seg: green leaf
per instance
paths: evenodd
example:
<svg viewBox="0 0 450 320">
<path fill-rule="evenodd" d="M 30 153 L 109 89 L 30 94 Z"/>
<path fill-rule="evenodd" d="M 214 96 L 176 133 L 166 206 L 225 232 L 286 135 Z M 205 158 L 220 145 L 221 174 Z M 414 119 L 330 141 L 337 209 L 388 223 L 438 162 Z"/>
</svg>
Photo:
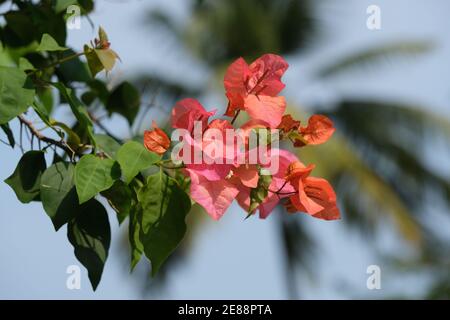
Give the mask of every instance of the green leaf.
<svg viewBox="0 0 450 320">
<path fill-rule="evenodd" d="M 116 211 L 119 223 L 119 226 L 123 222 L 128 215 L 129 215 L 132 203 L 132 196 L 131 191 L 127 184 L 120 180 L 114 182 L 112 187 L 105 191 L 101 192 L 101 195 L 105 197 L 108 201 L 112 208 Z"/>
<path fill-rule="evenodd" d="M 268 189 L 270 185 L 272 180 L 272 176 L 270 175 L 262 175 L 260 174 L 257 187 L 252 189 L 250 192 L 250 204 L 248 212 L 250 216 L 251 215 L 265 199 L 268 195 Z"/>
<path fill-rule="evenodd" d="M 88 67 L 79 57 L 77 57 L 67 61 L 63 63 L 58 66 L 56 72 L 60 81 L 65 83 L 76 82 L 88 82 L 92 80 Z M 71 56 L 77 53 L 70 49 L 69 49 L 61 53 L 61 59 Z"/>
<path fill-rule="evenodd" d="M 31 70 L 35 70 L 35 68 L 30 62 L 30 61 L 23 57 L 20 57 L 19 60 L 19 69 L 23 71 Z"/>
<path fill-rule="evenodd" d="M 9 122 L 10 120 L 26 111 L 29 105 L 33 102 L 34 96 L 34 89 L 31 89 L 31 84 L 27 81 L 27 77 L 25 73 L 17 68 L 5 67 L 0 67 L 0 125 Z"/>
<path fill-rule="evenodd" d="M 47 87 L 45 88 L 41 88 L 43 89 L 37 91 L 37 94 L 39 98 L 39 101 L 45 109 L 48 116 L 50 115 L 53 109 L 54 101 L 52 88 L 51 87 Z"/>
<path fill-rule="evenodd" d="M 28 203 L 34 200 L 40 194 L 40 181 L 42 173 L 46 170 L 46 164 L 43 151 L 29 151 L 22 156 L 13 174 L 8 178 L 5 181 L 15 192 L 18 199 L 23 203 Z"/>
<path fill-rule="evenodd" d="M 12 10 L 4 14 L 4 18 L 6 22 L 6 24 L 2 33 L 2 43 L 8 46 L 13 47 L 23 47 L 28 45 L 34 40 L 35 32 L 33 23 L 26 11 L 12 11 Z"/>
<path fill-rule="evenodd" d="M 108 156 L 113 159 L 116 159 L 116 154 L 119 149 L 121 146 L 118 142 L 109 136 L 105 134 L 96 134 L 95 137 L 98 147 L 98 149 L 102 151 Z"/>
<path fill-rule="evenodd" d="M 74 5 L 78 4 L 78 1 L 76 0 L 56 0 L 55 3 L 54 7 L 56 12 L 59 13 L 60 13 L 67 10 L 67 9 L 70 5 Z"/>
<path fill-rule="evenodd" d="M 47 126 L 51 126 L 49 115 L 48 111 L 42 103 L 38 101 L 35 101 L 32 106 L 35 111 L 41 119 Z"/>
<path fill-rule="evenodd" d="M 42 36 L 40 43 L 36 50 L 37 51 L 63 51 L 68 49 L 68 48 L 60 46 L 57 42 L 53 37 L 46 33 L 45 32 Z"/>
<path fill-rule="evenodd" d="M 92 77 L 94 77 L 100 72 L 105 69 L 107 72 L 112 70 L 114 66 L 117 59 L 120 59 L 116 52 L 109 48 L 105 49 L 93 49 L 86 45 L 84 47 L 84 52 Z"/>
<path fill-rule="evenodd" d="M 56 231 L 57 230 L 77 215 L 80 210 L 80 207 L 75 187 L 74 178 L 74 165 L 66 162 L 57 162 L 46 170 L 41 177 L 40 188 L 40 196 L 45 211 L 51 219 Z"/>
<path fill-rule="evenodd" d="M 131 84 L 128 82 L 124 82 L 116 87 L 110 95 L 106 105 L 106 109 L 111 113 L 114 112 L 123 115 L 128 121 L 131 126 L 139 110 L 140 104 L 141 103 L 139 91 Z"/>
<path fill-rule="evenodd" d="M 106 85 L 103 81 L 96 79 L 92 79 L 94 80 L 90 80 L 87 84 L 89 86 L 90 90 L 89 90 L 84 93 L 83 92 L 82 98 L 83 102 L 88 105 L 92 104 L 97 98 L 101 103 L 106 104 L 108 98 L 110 93 Z"/>
<path fill-rule="evenodd" d="M 117 160 L 119 163 L 126 183 L 129 184 L 134 177 L 142 170 L 146 169 L 160 160 L 160 157 L 156 154 L 149 151 L 140 143 L 133 141 L 127 141 L 117 152 Z"/>
<path fill-rule="evenodd" d="M 98 30 L 99 38 L 99 39 L 101 43 L 105 42 L 109 42 L 108 37 L 105 31 L 102 27 L 99 27 L 99 32 Z"/>
<path fill-rule="evenodd" d="M 131 248 L 131 262 L 130 271 L 133 271 L 135 267 L 140 260 L 144 249 L 143 245 L 140 239 L 140 225 L 138 219 L 138 217 L 142 215 L 142 208 L 138 205 L 134 205 L 130 211 L 129 228 L 129 241 Z"/>
<path fill-rule="evenodd" d="M 120 169 L 118 165 L 114 160 L 108 159 L 102 159 L 92 155 L 84 155 L 77 164 L 75 168 L 75 182 L 80 204 L 89 200 L 100 192 L 108 189 L 113 185 L 114 181 L 120 178 Z"/>
<path fill-rule="evenodd" d="M 93 199 L 81 206 L 80 211 L 76 218 L 69 222 L 67 231 L 68 239 L 73 246 L 75 255 L 80 262 L 86 267 L 90 281 L 94 291 L 95 291 L 100 281 L 106 260 L 107 260 L 111 236 L 110 226 L 106 210 L 97 200 Z"/>
<path fill-rule="evenodd" d="M 64 123 L 56 121 L 52 121 L 51 124 L 53 128 L 58 127 L 64 130 L 64 131 L 66 135 L 66 141 L 70 148 L 76 152 L 77 151 L 82 151 L 83 149 L 81 146 L 82 144 L 80 136 L 71 128 Z"/>
<path fill-rule="evenodd" d="M 186 227 L 185 218 L 190 209 L 191 205 L 190 199 L 186 193 L 179 187 L 175 180 L 160 172 L 148 177 L 146 184 L 138 191 L 137 196 L 138 202 L 142 209 L 140 213 L 139 221 L 140 225 L 140 239 L 143 245 L 145 254 L 150 260 L 152 264 L 152 276 L 156 274 L 163 263 L 179 244 L 183 238 L 186 231 Z"/>
<path fill-rule="evenodd" d="M 96 149 L 96 143 L 93 131 L 93 124 L 91 120 L 85 107 L 78 98 L 73 90 L 65 87 L 62 83 L 53 83 L 52 85 L 56 87 L 69 104 L 74 115 L 78 121 L 81 128 L 81 130 L 85 131 L 89 139 Z"/>
<path fill-rule="evenodd" d="M 94 49 L 94 51 L 102 65 L 104 69 L 108 72 L 112 70 L 114 66 L 116 61 L 119 57 L 116 52 L 111 49 L 107 48 L 108 49 Z"/>
<path fill-rule="evenodd" d="M 89 69 L 91 73 L 92 77 L 94 77 L 100 72 L 104 69 L 104 67 L 102 63 L 96 53 L 95 50 L 86 45 L 84 47 L 84 52 L 88 65 Z"/>
<path fill-rule="evenodd" d="M 8 139 L 8 141 L 11 147 L 14 148 L 15 144 L 15 139 L 12 131 L 8 123 L 0 125 L 1 129 L 3 130 L 6 135 Z"/>
<path fill-rule="evenodd" d="M 92 0 L 78 0 L 78 2 L 83 9 L 84 14 L 85 13 L 88 13 L 92 11 L 94 8 L 94 1 Z"/>
</svg>

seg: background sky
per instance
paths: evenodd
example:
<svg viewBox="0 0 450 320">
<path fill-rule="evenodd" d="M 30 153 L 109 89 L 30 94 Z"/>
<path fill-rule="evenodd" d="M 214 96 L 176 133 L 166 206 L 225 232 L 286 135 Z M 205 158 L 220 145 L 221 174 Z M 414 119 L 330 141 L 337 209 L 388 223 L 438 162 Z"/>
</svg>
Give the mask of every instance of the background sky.
<svg viewBox="0 0 450 320">
<path fill-rule="evenodd" d="M 79 265 L 67 240 L 65 227 L 55 234 L 52 224 L 39 203 L 24 205 L 18 202 L 12 190 L 4 183 L 0 183 L 0 298 L 113 299 L 163 298 L 176 299 L 281 299 L 288 298 L 283 274 L 284 268 L 275 214 L 266 220 L 250 219 L 243 221 L 245 215 L 234 205 L 219 223 L 205 218 L 206 226 L 193 232 L 189 251 L 182 262 L 168 274 L 165 286 L 155 288 L 146 294 L 143 276 L 148 270 L 148 262 L 143 259 L 134 274 L 128 273 L 128 253 L 123 238 L 126 227 L 119 228 L 112 211 L 110 215 L 113 236 L 110 253 L 101 282 L 96 292 L 92 292 L 86 273 L 82 268 L 81 290 L 67 290 L 66 285 L 66 268 L 70 265 Z M 337 97 L 366 95 L 404 101 L 412 101 L 450 118 L 450 36 L 449 1 L 397 0 L 374 1 L 356 0 L 334 1 L 322 1 L 317 13 L 323 27 L 321 40 L 305 54 L 286 57 L 290 65 L 284 79 L 287 86 L 284 93 L 289 98 L 306 107 L 310 101 L 332 101 Z M 402 293 L 413 297 L 426 289 L 427 274 L 392 273 L 364 242 L 360 235 L 350 232 L 342 223 L 320 221 L 304 215 L 295 215 L 291 219 L 302 219 L 318 245 L 315 267 L 317 271 L 315 277 L 302 276 L 297 279 L 301 298 L 342 299 L 356 297 L 379 298 Z M 143 26 L 146 10 L 155 7 L 167 10 L 181 21 L 187 17 L 186 1 L 139 1 L 99 0 L 91 17 L 96 26 L 101 25 L 107 30 L 114 50 L 118 52 L 122 60 L 112 75 L 114 82 L 143 70 L 164 73 L 167 77 L 194 84 L 207 85 L 211 76 L 198 60 L 186 58 L 183 48 L 166 35 Z M 400 39 L 430 40 L 435 44 L 434 50 L 425 56 L 387 61 L 379 67 L 360 70 L 326 81 L 310 81 L 318 66 L 330 60 L 372 45 L 395 41 Z M 0 143 L 0 179 L 4 180 L 12 173 L 21 155 L 17 147 L 14 151 Z M 86 20 L 82 20 L 81 30 L 69 30 L 68 45 L 78 49 L 95 36 L 95 32 Z M 366 287 L 366 267 L 372 264 L 378 264 L 382 270 L 382 289 L 369 291 Z M 391 230 L 385 229 L 379 245 L 380 250 L 408 253 L 408 248 L 398 242 Z M 366 28 L 366 9 L 371 3 L 381 7 L 382 30 L 371 31 Z M 450 177 L 449 152 L 430 153 L 430 165 Z M 202 101 L 209 109 L 225 105 L 224 97 L 213 94 Z M 119 135 L 126 134 L 124 121 L 118 117 L 106 123 Z M 449 233 L 450 221 L 440 221 L 440 232 Z M 438 204 L 428 204 L 430 217 L 441 210 Z M 192 219 L 202 219 L 201 213 L 194 213 Z M 56 116 L 65 116 L 62 108 Z"/>
</svg>

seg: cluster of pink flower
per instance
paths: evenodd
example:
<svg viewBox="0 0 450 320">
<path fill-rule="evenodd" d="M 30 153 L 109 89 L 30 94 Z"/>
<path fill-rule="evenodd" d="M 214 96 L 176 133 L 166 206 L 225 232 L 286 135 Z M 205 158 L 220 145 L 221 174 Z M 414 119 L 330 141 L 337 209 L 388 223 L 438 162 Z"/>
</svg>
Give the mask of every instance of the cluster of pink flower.
<svg viewBox="0 0 450 320">
<path fill-rule="evenodd" d="M 329 220 L 339 219 L 340 214 L 336 204 L 336 194 L 327 180 L 309 176 L 315 165 L 304 166 L 295 155 L 286 150 L 269 148 L 266 154 L 270 162 L 276 161 L 278 165 L 273 169 L 265 163 L 244 163 L 227 161 L 213 164 L 184 162 L 183 172 L 191 178 L 190 193 L 191 198 L 203 207 L 213 219 L 218 220 L 236 198 L 239 205 L 250 214 L 254 214 L 258 210 L 261 218 L 266 218 L 280 201 L 291 212 L 301 211 L 318 218 Z M 328 140 L 334 132 L 333 121 L 322 115 L 313 115 L 306 126 L 302 126 L 289 115 L 285 115 L 286 102 L 284 97 L 278 95 L 284 87 L 281 77 L 289 66 L 282 57 L 272 54 L 265 54 L 249 65 L 241 57 L 231 64 L 225 74 L 224 85 L 229 102 L 225 115 L 233 118 L 231 121 L 219 119 L 209 120 L 215 111 L 207 112 L 196 99 L 185 99 L 178 102 L 172 110 L 172 127 L 176 129 L 184 129 L 192 139 L 195 123 L 200 123 L 203 131 L 213 129 L 221 131 L 232 129 L 236 118 L 241 111 L 248 113 L 249 119 L 240 129 L 246 133 L 255 129 L 277 129 L 280 139 L 292 140 L 294 147 L 321 144 Z M 159 154 L 165 153 L 170 146 L 170 141 L 163 131 L 154 125 L 154 129 L 145 132 L 144 143 L 148 149 Z M 203 140 L 201 146 L 212 142 Z M 261 173 L 265 169 L 270 172 Z"/>
</svg>

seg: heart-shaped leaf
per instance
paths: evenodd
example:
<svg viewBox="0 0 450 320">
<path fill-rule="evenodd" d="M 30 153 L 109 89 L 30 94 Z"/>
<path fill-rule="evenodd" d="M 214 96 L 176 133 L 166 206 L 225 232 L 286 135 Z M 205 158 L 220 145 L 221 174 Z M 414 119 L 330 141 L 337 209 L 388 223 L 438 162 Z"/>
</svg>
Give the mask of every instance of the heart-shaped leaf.
<svg viewBox="0 0 450 320">
<path fill-rule="evenodd" d="M 113 185 L 114 181 L 120 178 L 120 169 L 118 163 L 111 159 L 102 159 L 92 155 L 85 155 L 80 159 L 75 168 L 75 180 L 76 188 L 79 199 L 79 203 L 81 204 L 89 200 L 100 192 L 108 189 Z"/>
<path fill-rule="evenodd" d="M 150 260 L 152 264 L 152 275 L 156 274 L 163 263 L 167 258 L 176 248 L 183 238 L 186 231 L 186 227 L 185 218 L 189 211 L 191 206 L 191 201 L 187 194 L 180 188 L 175 180 L 160 172 L 148 177 L 146 183 L 137 193 L 138 202 L 141 208 L 138 219 L 140 226 L 140 240 L 143 245 L 145 254 Z"/>
<path fill-rule="evenodd" d="M 39 51 L 63 51 L 68 49 L 68 48 L 60 46 L 57 42 L 53 37 L 46 33 L 45 32 L 42 36 L 40 43 L 36 50 Z"/>
<path fill-rule="evenodd" d="M 78 214 L 80 207 L 75 187 L 74 176 L 74 165 L 66 162 L 57 162 L 48 168 L 42 175 L 40 186 L 41 200 L 45 211 L 51 219 L 56 230 L 60 230 L 58 229 Z"/>
<path fill-rule="evenodd" d="M 107 260 L 111 236 L 110 226 L 106 210 L 97 200 L 93 199 L 80 206 L 80 211 L 76 218 L 69 222 L 67 230 L 67 235 L 70 242 L 74 247 L 74 253 L 78 260 L 86 267 L 90 281 L 95 291 L 100 281 L 106 260 Z"/>
<path fill-rule="evenodd" d="M 111 188 L 105 191 L 101 192 L 101 195 L 105 197 L 112 208 L 116 211 L 118 219 L 120 225 L 124 220 L 129 215 L 132 203 L 132 196 L 130 187 L 121 180 L 116 180 Z"/>
<path fill-rule="evenodd" d="M 0 67 L 0 124 L 4 124 L 10 121 L 10 120 L 26 111 L 33 101 L 35 92 L 31 85 L 27 80 L 27 77 L 25 73 L 19 69 L 8 67 Z"/>
<path fill-rule="evenodd" d="M 14 190 L 18 199 L 23 203 L 28 203 L 34 200 L 40 194 L 40 180 L 42 174 L 46 168 L 46 164 L 43 151 L 29 151 L 22 156 L 13 174 L 4 181 Z"/>
<path fill-rule="evenodd" d="M 133 178 L 142 170 L 146 169 L 160 160 L 160 157 L 156 154 L 147 150 L 142 144 L 135 141 L 127 141 L 118 151 L 116 156 L 122 170 L 124 177 L 126 183 L 130 183 Z"/>
<path fill-rule="evenodd" d="M 95 134 L 95 139 L 97 143 L 98 148 L 111 158 L 114 159 L 116 158 L 116 154 L 119 149 L 121 146 L 118 142 L 109 136 L 104 134 Z"/>
</svg>

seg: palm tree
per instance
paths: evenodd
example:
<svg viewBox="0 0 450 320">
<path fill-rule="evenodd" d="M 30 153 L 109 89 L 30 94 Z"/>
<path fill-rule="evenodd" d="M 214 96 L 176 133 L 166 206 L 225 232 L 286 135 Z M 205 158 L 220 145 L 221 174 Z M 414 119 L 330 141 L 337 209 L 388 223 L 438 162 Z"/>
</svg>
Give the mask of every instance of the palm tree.
<svg viewBox="0 0 450 320">
<path fill-rule="evenodd" d="M 415 261 L 397 261 L 415 268 L 430 265 L 437 270 L 436 284 L 429 297 L 449 297 L 448 286 L 441 283 L 450 278 L 448 271 L 449 261 L 441 254 L 450 247 L 433 231 L 424 208 L 430 194 L 439 196 L 450 208 L 450 184 L 448 180 L 429 168 L 421 155 L 424 145 L 439 135 L 448 139 L 450 135 L 450 122 L 422 108 L 393 101 L 366 99 L 354 99 L 343 97 L 339 102 L 325 110 L 313 105 L 308 110 L 329 115 L 335 122 L 338 128 L 335 138 L 323 147 L 301 150 L 301 157 L 307 162 L 320 163 L 321 174 L 331 180 L 336 187 L 344 217 L 343 222 L 366 234 L 376 235 L 376 228 L 387 216 L 394 224 L 398 233 L 421 253 Z M 186 24 L 180 25 L 174 22 L 169 15 L 158 11 L 150 12 L 151 23 L 165 28 L 196 57 L 217 74 L 217 79 L 221 79 L 225 66 L 240 55 L 250 61 L 264 53 L 270 52 L 285 55 L 296 54 L 307 49 L 319 35 L 320 23 L 314 18 L 315 0 L 236 0 L 218 1 L 198 0 L 191 3 L 191 15 Z M 337 74 L 395 56 L 401 57 L 429 52 L 430 44 L 417 41 L 389 44 L 359 52 L 323 67 L 311 81 L 331 79 Z M 299 294 L 292 278 L 299 265 L 307 266 L 307 255 L 313 252 L 314 247 L 305 227 L 298 219 L 289 219 L 280 214 L 279 223 L 286 260 L 288 289 L 292 298 L 296 298 Z M 146 76 L 166 88 L 175 85 L 166 83 L 154 76 Z M 300 107 L 291 104 L 291 113 L 300 113 Z M 188 88 L 179 88 L 178 94 L 182 95 Z"/>
</svg>

